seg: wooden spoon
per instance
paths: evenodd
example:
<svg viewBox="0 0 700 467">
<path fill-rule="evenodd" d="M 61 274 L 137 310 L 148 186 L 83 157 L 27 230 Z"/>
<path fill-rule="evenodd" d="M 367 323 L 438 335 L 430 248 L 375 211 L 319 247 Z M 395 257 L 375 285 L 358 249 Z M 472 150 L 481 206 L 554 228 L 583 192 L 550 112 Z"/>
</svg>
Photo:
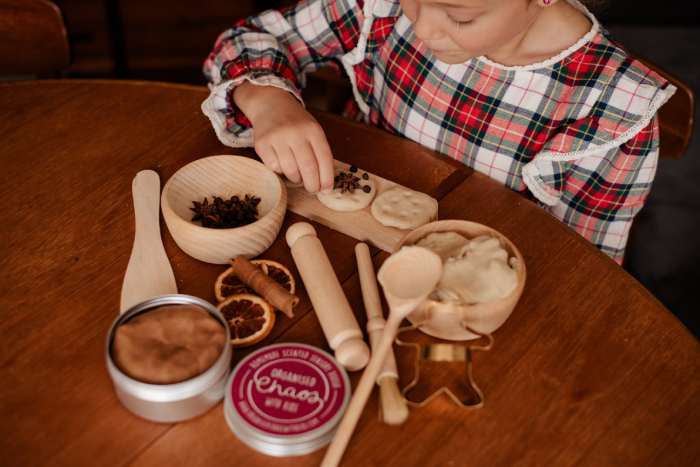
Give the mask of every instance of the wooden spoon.
<svg viewBox="0 0 700 467">
<path fill-rule="evenodd" d="M 334 467 L 338 466 L 384 362 L 401 321 L 424 301 L 439 281 L 442 274 L 442 261 L 438 255 L 426 248 L 415 247 L 405 247 L 387 259 L 378 272 L 377 279 L 382 286 L 390 311 L 384 330 L 358 385 L 330 446 L 322 462 L 321 467 Z"/>
<path fill-rule="evenodd" d="M 164 249 L 161 237 L 159 222 L 160 198 L 160 179 L 156 172 L 149 170 L 145 170 L 138 173 L 132 183 L 135 217 L 135 235 L 134 246 L 124 279 L 121 296 L 120 314 L 134 305 L 146 299 L 159 295 L 178 293 L 177 287 L 173 271 Z"/>
</svg>

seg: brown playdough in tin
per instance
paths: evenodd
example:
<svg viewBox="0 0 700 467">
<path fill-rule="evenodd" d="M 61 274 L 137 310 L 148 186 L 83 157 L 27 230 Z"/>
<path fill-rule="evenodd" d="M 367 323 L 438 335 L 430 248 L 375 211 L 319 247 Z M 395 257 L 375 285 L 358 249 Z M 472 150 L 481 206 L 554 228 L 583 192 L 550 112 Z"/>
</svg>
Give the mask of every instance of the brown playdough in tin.
<svg viewBox="0 0 700 467">
<path fill-rule="evenodd" d="M 226 343 L 226 335 L 223 326 L 203 308 L 196 305 L 168 305 L 153 309 L 137 316 L 120 326 L 116 331 L 112 346 L 112 357 L 115 364 L 123 373 L 138 381 L 153 384 L 170 384 L 182 382 L 200 375 L 212 366 L 220 356 Z"/>
</svg>

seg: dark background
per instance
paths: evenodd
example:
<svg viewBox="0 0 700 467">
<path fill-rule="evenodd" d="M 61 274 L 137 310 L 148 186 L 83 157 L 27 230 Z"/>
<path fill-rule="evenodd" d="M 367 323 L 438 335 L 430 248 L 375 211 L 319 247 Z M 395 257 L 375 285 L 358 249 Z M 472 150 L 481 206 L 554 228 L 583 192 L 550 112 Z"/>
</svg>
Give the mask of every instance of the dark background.
<svg viewBox="0 0 700 467">
<path fill-rule="evenodd" d="M 292 4 L 296 0 L 54 0 L 61 8 L 67 21 L 74 52 L 74 62 L 63 78 L 108 78 L 150 80 L 206 85 L 201 68 L 218 35 L 240 19 L 267 9 Z M 700 207 L 700 136 L 696 124 L 690 146 L 682 160 L 660 160 L 656 179 L 646 206 L 639 216 L 639 226 L 627 267 L 628 271 L 664 303 L 696 336 L 700 336 Z M 700 18 L 695 0 L 609 0 L 604 6 L 593 9 L 600 22 L 632 52 L 662 67 L 687 83 L 695 90 L 700 90 Z M 337 112 L 350 94 L 349 87 L 326 70 L 310 75 L 304 97 L 308 106 Z"/>
<path fill-rule="evenodd" d="M 678 26 L 682 25 L 691 26 L 698 26 L 700 16 L 698 12 L 697 3 L 693 0 L 608 0 L 599 10 L 596 15 L 604 26 L 621 24 L 634 25 L 644 25 L 659 26 L 663 25 Z"/>
</svg>

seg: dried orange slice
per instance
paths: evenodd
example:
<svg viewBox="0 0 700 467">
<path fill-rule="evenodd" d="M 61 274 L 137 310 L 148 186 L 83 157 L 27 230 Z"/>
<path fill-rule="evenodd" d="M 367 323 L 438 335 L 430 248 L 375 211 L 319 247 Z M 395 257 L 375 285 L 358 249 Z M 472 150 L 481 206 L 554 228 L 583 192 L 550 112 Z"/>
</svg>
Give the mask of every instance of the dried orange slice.
<svg viewBox="0 0 700 467">
<path fill-rule="evenodd" d="M 225 316 L 229 325 L 231 333 L 231 342 L 233 347 L 246 347 L 254 344 L 260 341 L 270 333 L 275 321 L 275 315 L 270 305 L 264 300 L 256 295 L 248 294 L 238 294 L 228 298 L 217 305 L 217 309 Z"/>
<path fill-rule="evenodd" d="M 227 297 L 240 294 L 250 294 L 253 292 L 233 274 L 233 268 L 231 267 L 222 273 L 217 279 L 215 286 L 215 294 L 218 301 L 220 302 L 224 301 Z"/>
<path fill-rule="evenodd" d="M 220 302 L 231 296 L 245 293 L 250 294 L 255 293 L 239 280 L 233 273 L 233 268 L 229 268 L 220 275 L 217 280 L 215 286 L 215 294 L 218 301 Z M 295 294 L 295 282 L 293 277 L 289 270 L 283 265 L 271 260 L 259 259 L 257 260 L 251 260 L 251 263 L 257 266 L 266 274 L 280 284 L 292 294 Z"/>
</svg>

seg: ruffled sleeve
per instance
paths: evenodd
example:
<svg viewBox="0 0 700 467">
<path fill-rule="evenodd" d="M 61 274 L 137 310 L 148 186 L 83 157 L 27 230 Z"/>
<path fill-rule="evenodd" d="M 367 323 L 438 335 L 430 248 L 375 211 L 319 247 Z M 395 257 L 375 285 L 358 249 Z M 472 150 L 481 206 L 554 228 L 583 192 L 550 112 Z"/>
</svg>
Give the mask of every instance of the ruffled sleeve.
<svg viewBox="0 0 700 467">
<path fill-rule="evenodd" d="M 657 74 L 629 56 L 622 65 L 599 90 L 598 99 L 585 116 L 566 125 L 552 137 L 522 170 L 523 180 L 531 192 L 548 210 L 621 264 L 632 218 L 644 204 L 654 178 L 659 150 L 657 111 L 675 92 L 675 88 Z"/>
<path fill-rule="evenodd" d="M 209 80 L 210 96 L 202 103 L 202 110 L 210 119 L 218 137 L 223 144 L 233 147 L 253 147 L 253 130 L 248 120 L 233 103 L 231 97 L 233 90 L 245 80 L 257 85 L 270 85 L 289 91 L 303 104 L 300 91 L 305 87 L 305 74 L 327 66 L 332 66 L 342 73 L 341 57 L 356 45 L 362 6 L 353 0 L 309 0 L 282 11 L 269 11 L 242 21 L 223 33 L 217 40 L 214 49 L 205 62 L 204 72 Z"/>
</svg>

